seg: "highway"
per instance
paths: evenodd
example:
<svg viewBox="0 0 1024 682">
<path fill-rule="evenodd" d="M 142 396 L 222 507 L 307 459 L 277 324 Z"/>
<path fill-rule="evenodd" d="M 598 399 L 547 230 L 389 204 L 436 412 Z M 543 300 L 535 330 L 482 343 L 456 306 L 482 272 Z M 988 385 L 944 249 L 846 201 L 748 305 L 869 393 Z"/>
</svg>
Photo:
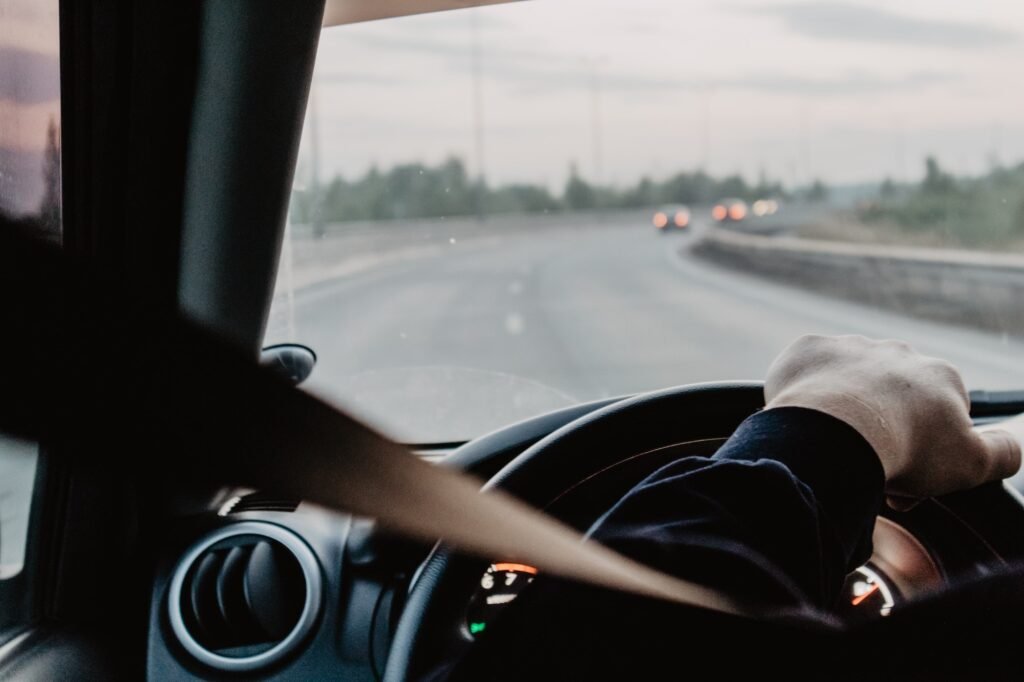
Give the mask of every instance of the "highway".
<svg viewBox="0 0 1024 682">
<path fill-rule="evenodd" d="M 683 248 L 696 234 L 658 235 L 648 224 L 632 223 L 517 233 L 455 243 L 421 258 L 406 259 L 304 287 L 294 293 L 293 339 L 314 347 L 320 358 L 308 389 L 360 414 L 399 439 L 421 443 L 465 439 L 525 417 L 574 402 L 701 381 L 762 378 L 773 357 L 800 333 L 859 334 L 881 338 L 904 338 L 923 353 L 947 358 L 960 368 L 970 388 L 1024 388 L 1024 342 L 901 316 L 725 270 L 690 256 Z M 281 329 L 268 336 L 281 341 Z"/>
</svg>

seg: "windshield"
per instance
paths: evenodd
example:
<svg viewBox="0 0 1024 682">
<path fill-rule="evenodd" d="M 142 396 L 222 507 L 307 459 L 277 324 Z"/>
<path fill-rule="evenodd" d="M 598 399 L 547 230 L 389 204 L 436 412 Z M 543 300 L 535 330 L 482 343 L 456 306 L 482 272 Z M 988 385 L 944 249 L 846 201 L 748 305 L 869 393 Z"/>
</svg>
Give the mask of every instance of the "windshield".
<svg viewBox="0 0 1024 682">
<path fill-rule="evenodd" d="M 362 415 L 394 437 L 413 443 L 461 441 L 529 416 L 578 402 L 699 381 L 762 378 L 774 355 L 803 332 L 896 337 L 958 365 L 971 389 L 1024 388 L 1024 146 L 1024 91 L 1015 86 L 1024 57 L 1024 6 L 999 0 L 906 2 L 675 2 L 671 0 L 546 0 L 447 12 L 324 29 L 321 40 L 266 342 L 296 341 L 314 347 L 320 361 L 306 387 Z"/>
</svg>

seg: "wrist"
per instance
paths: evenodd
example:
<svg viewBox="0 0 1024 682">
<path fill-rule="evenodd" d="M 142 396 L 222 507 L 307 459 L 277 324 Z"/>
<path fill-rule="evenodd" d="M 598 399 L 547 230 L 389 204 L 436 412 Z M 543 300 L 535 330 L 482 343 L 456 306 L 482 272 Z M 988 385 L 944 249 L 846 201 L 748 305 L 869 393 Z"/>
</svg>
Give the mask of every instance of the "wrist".
<svg viewBox="0 0 1024 682">
<path fill-rule="evenodd" d="M 859 398 L 847 393 L 826 390 L 802 389 L 798 391 L 784 390 L 767 401 L 765 410 L 769 410 L 784 407 L 797 407 L 815 410 L 833 417 L 845 423 L 856 431 L 871 447 L 878 458 L 884 472 L 886 480 L 891 480 L 899 475 L 898 443 L 890 423 L 878 408 Z"/>
</svg>

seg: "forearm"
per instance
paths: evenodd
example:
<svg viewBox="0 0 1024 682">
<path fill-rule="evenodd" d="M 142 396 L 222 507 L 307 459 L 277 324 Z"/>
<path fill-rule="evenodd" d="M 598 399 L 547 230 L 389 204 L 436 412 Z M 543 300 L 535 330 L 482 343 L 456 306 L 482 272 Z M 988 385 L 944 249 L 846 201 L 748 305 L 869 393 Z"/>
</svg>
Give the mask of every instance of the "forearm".
<svg viewBox="0 0 1024 682">
<path fill-rule="evenodd" d="M 869 557 L 871 531 L 883 498 L 884 477 L 878 459 L 864 439 L 843 422 L 815 411 L 796 407 L 765 411 L 747 420 L 713 458 L 686 458 L 660 469 L 631 491 L 591 529 L 592 538 L 665 571 L 708 585 L 752 604 L 770 605 L 807 601 L 824 608 L 833 602 L 847 573 Z"/>
</svg>

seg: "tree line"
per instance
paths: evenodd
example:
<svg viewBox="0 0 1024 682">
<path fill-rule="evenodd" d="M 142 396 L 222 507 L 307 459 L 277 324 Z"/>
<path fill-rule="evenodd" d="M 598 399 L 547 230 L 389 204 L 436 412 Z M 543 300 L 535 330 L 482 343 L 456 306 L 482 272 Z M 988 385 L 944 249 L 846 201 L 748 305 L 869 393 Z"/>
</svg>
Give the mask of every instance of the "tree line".
<svg viewBox="0 0 1024 682">
<path fill-rule="evenodd" d="M 320 225 L 355 220 L 384 220 L 512 213 L 536 213 L 601 209 L 621 209 L 649 207 L 667 203 L 699 204 L 712 202 L 725 196 L 751 200 L 764 197 L 786 197 L 782 184 L 762 178 L 756 183 L 749 183 L 739 174 L 717 179 L 702 171 L 680 172 L 660 182 L 645 176 L 632 186 L 619 188 L 591 183 L 581 176 L 575 165 L 571 165 L 568 179 L 559 193 L 541 185 L 521 183 L 494 185 L 471 178 L 462 160 L 452 157 L 435 166 L 418 163 L 401 164 L 384 171 L 373 167 L 360 177 L 348 179 L 338 175 L 324 185 L 297 192 L 293 198 L 291 219 L 297 223 Z M 827 191 L 820 182 L 811 187 L 819 198 Z"/>
<path fill-rule="evenodd" d="M 879 187 L 877 200 L 865 202 L 860 208 L 859 216 L 863 221 L 909 233 L 930 233 L 950 244 L 971 247 L 994 247 L 1019 243 L 1024 237 L 1024 163 L 1009 167 L 996 164 L 986 173 L 976 177 L 958 177 L 943 169 L 936 158 L 930 156 L 925 159 L 924 175 L 921 182 L 898 184 L 886 179 Z"/>
</svg>

